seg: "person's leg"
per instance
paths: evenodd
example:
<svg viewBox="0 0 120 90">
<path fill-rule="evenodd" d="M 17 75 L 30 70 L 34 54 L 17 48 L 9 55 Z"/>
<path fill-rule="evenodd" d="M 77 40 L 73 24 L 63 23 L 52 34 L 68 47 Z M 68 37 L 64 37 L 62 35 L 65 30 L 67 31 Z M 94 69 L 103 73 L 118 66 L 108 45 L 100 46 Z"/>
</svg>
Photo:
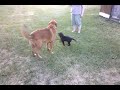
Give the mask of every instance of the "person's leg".
<svg viewBox="0 0 120 90">
<path fill-rule="evenodd" d="M 82 25 L 78 26 L 78 33 L 82 32 L 81 31 L 81 26 Z"/>
<path fill-rule="evenodd" d="M 75 24 L 73 27 L 73 31 L 71 32 L 75 32 L 77 28 L 77 26 Z"/>
<path fill-rule="evenodd" d="M 82 32 L 81 31 L 82 22 L 81 21 L 81 16 L 80 15 L 76 15 L 76 17 L 75 18 L 78 29 L 78 33 Z"/>
<path fill-rule="evenodd" d="M 72 23 L 72 28 L 73 28 L 72 32 L 75 32 L 77 28 L 75 21 L 75 15 L 73 13 L 71 17 Z"/>
</svg>

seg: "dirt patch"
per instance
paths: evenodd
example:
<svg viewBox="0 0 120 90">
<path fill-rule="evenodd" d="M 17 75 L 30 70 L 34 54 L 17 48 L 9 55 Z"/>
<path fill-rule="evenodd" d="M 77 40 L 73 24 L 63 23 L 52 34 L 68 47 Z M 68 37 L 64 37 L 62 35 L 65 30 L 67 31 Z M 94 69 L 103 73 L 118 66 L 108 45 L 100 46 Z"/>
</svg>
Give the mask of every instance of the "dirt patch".
<svg viewBox="0 0 120 90">
<path fill-rule="evenodd" d="M 120 82 L 120 75 L 118 70 L 114 67 L 112 68 L 111 68 L 107 70 L 102 69 L 100 74 L 99 74 L 102 79 L 103 79 L 105 84 L 109 84 L 112 85 L 116 83 L 116 82 Z"/>
<path fill-rule="evenodd" d="M 85 78 L 83 78 L 82 73 L 78 70 L 79 66 L 80 65 L 76 65 L 72 67 L 67 70 L 64 75 L 59 76 L 61 77 L 53 78 L 55 79 L 51 80 L 51 84 L 55 84 L 53 85 L 57 84 L 70 85 L 84 85 L 85 83 Z"/>
<path fill-rule="evenodd" d="M 2 85 L 6 84 L 4 85 L 15 85 L 20 84 L 18 85 L 29 84 L 46 84 L 47 77 L 48 79 L 51 74 L 45 67 L 43 63 L 43 62 L 33 60 L 29 57 L 22 57 L 17 55 L 13 52 L 9 52 L 8 50 L 0 50 L 1 51 L 0 54 L 0 84 Z"/>
<path fill-rule="evenodd" d="M 94 85 L 98 84 L 99 85 L 103 84 L 110 85 L 119 84 L 120 80 L 120 75 L 119 71 L 115 68 L 106 69 L 102 69 L 98 72 L 81 72 L 81 68 L 80 65 L 74 65 L 69 68 L 68 69 L 63 75 L 57 75 L 46 67 L 46 66 L 44 63 L 47 61 L 41 61 L 31 57 L 24 57 L 16 55 L 14 52 L 11 52 L 7 50 L 4 50 L 0 49 L 0 84 L 3 85 L 39 85 Z"/>
<path fill-rule="evenodd" d="M 95 71 L 91 72 L 87 72 L 89 71 L 83 73 L 81 72 L 80 71 L 80 67 L 79 65 L 75 65 L 71 68 L 69 68 L 65 74 L 59 77 L 55 78 L 51 81 L 51 84 L 57 84 L 72 85 L 112 85 L 116 84 L 119 85 L 120 79 L 120 75 L 118 70 L 115 69 L 117 68 L 113 68 L 107 69 L 108 70 L 103 69 L 99 72 L 93 72 Z"/>
</svg>

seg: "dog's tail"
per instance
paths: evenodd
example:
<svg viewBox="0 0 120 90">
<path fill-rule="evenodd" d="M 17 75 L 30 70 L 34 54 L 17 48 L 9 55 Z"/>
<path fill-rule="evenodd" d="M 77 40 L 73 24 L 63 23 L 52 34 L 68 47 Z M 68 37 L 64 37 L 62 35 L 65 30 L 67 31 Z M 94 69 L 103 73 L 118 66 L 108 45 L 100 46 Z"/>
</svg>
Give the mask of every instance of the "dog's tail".
<svg viewBox="0 0 120 90">
<path fill-rule="evenodd" d="M 73 41 L 77 42 L 73 37 L 72 40 L 75 40 Z"/>
<path fill-rule="evenodd" d="M 25 30 L 27 30 L 27 26 L 25 25 L 24 25 L 21 30 L 21 32 L 22 36 L 29 40 L 30 40 L 31 37 L 29 32 L 27 31 Z"/>
</svg>

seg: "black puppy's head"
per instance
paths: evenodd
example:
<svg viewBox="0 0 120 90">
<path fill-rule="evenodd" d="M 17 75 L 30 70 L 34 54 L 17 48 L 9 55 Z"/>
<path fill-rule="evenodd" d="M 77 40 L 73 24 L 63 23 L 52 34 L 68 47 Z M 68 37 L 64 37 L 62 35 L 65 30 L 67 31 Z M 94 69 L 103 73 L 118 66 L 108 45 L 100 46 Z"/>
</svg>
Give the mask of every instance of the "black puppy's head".
<svg viewBox="0 0 120 90">
<path fill-rule="evenodd" d="M 61 37 L 62 37 L 65 35 L 61 32 L 57 34 Z"/>
</svg>

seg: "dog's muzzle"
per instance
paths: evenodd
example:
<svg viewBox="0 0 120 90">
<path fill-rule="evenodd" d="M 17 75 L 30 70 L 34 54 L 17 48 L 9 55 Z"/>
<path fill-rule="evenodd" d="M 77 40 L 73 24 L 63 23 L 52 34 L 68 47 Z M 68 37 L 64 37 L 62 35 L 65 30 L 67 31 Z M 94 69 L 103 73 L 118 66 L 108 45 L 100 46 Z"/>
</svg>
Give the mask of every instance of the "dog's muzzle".
<svg viewBox="0 0 120 90">
<path fill-rule="evenodd" d="M 57 27 L 57 24 L 54 25 Z"/>
</svg>

